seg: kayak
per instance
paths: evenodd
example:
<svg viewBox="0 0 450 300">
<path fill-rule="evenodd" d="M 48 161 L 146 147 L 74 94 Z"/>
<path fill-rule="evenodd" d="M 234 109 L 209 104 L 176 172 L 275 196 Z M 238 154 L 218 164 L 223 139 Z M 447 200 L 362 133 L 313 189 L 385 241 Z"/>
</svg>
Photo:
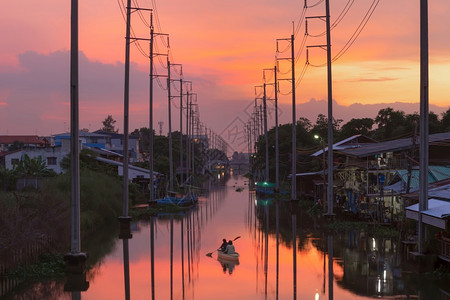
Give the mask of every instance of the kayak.
<svg viewBox="0 0 450 300">
<path fill-rule="evenodd" d="M 236 252 L 231 254 L 228 254 L 221 251 L 217 251 L 218 255 L 218 258 L 222 260 L 232 261 L 236 261 L 239 260 L 239 253 Z"/>
</svg>

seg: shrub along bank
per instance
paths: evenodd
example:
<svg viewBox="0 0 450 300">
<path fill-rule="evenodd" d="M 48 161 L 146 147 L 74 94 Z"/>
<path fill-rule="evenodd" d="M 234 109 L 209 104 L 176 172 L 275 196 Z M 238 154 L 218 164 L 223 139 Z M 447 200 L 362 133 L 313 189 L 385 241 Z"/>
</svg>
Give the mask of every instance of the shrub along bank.
<svg viewBox="0 0 450 300">
<path fill-rule="evenodd" d="M 28 264 L 35 261 L 39 253 L 46 253 L 61 254 L 70 250 L 70 176 L 63 174 L 44 181 L 42 187 L 38 190 L 31 189 L 19 191 L 5 192 L 0 192 L 0 252 L 2 257 L 0 264 L 9 269 L 18 267 L 10 262 L 17 253 L 21 253 L 21 262 Z M 89 245 L 88 239 L 100 231 L 103 235 L 103 228 L 108 228 L 108 230 L 114 232 L 111 228 L 117 227 L 117 216 L 121 214 L 122 200 L 122 184 L 118 177 L 105 174 L 99 171 L 94 171 L 84 167 L 80 173 L 80 207 L 81 211 L 80 222 L 82 237 L 82 250 L 89 252 L 83 245 Z M 97 253 L 94 257 L 90 254 L 88 260 L 98 259 L 101 254 Z M 23 255 L 25 249 L 31 249 L 30 254 Z M 110 239 L 114 240 L 115 234 Z"/>
</svg>

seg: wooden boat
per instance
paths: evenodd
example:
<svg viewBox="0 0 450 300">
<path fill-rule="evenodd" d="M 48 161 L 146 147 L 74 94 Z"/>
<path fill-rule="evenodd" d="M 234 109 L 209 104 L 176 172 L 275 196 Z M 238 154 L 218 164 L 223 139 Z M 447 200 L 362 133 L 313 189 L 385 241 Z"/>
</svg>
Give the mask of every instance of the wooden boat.
<svg viewBox="0 0 450 300">
<path fill-rule="evenodd" d="M 231 254 L 228 254 L 221 251 L 217 251 L 218 255 L 218 259 L 220 260 L 227 261 L 238 261 L 239 259 L 239 253 L 236 252 Z"/>
</svg>

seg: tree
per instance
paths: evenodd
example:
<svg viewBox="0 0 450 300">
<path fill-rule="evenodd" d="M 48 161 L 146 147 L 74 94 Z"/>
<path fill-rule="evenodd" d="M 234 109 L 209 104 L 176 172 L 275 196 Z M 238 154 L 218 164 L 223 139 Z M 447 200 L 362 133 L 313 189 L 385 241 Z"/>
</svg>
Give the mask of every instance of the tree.
<svg viewBox="0 0 450 300">
<path fill-rule="evenodd" d="M 328 138 L 328 117 L 323 114 L 319 114 L 317 118 L 316 123 L 313 127 L 311 131 L 315 134 L 317 134 L 325 140 L 329 139 Z M 334 119 L 334 117 L 332 121 L 333 131 L 333 140 L 335 140 L 341 124 L 343 120 L 341 119 Z"/>
<path fill-rule="evenodd" d="M 434 112 L 430 112 L 429 115 L 429 133 L 432 134 L 441 132 L 443 129 L 439 120 L 439 116 L 435 113 Z M 450 131 L 450 128 L 449 129 Z"/>
<path fill-rule="evenodd" d="M 102 121 L 103 127 L 101 130 L 107 132 L 116 133 L 118 132 L 118 128 L 116 131 L 114 124 L 116 123 L 116 120 L 111 116 L 113 115 L 109 115 L 104 119 L 106 120 Z"/>
<path fill-rule="evenodd" d="M 378 112 L 378 114 L 375 119 L 375 123 L 379 126 L 375 133 L 375 137 L 379 139 L 388 139 L 395 138 L 405 133 L 405 113 L 402 111 L 394 111 L 393 108 L 387 107 L 388 108 L 382 109 Z"/>
<path fill-rule="evenodd" d="M 450 107 L 446 112 L 442 113 L 441 125 L 442 131 L 443 132 L 449 132 L 450 130 Z"/>
<path fill-rule="evenodd" d="M 359 134 L 365 135 L 369 135 L 370 131 L 371 131 L 374 124 L 374 120 L 370 118 L 366 118 L 356 119 L 354 118 L 342 126 L 341 131 L 341 138 L 343 139 Z"/>
</svg>

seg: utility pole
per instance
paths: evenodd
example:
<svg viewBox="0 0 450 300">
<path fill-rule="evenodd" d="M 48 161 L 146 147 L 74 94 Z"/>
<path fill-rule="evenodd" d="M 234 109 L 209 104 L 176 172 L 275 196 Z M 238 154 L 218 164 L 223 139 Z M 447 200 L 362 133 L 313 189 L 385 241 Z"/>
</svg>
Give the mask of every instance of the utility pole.
<svg viewBox="0 0 450 300">
<path fill-rule="evenodd" d="M 153 141 L 154 143 L 153 124 L 153 77 L 154 79 L 153 70 L 153 60 L 154 56 L 153 49 L 154 38 L 153 15 L 151 11 L 150 16 L 150 56 L 149 54 L 150 60 L 150 70 L 149 99 L 149 189 L 150 193 L 149 200 L 149 204 L 153 204 L 155 202 L 154 195 L 155 194 L 154 187 L 154 163 L 153 159 L 154 153 L 154 148 Z"/>
<path fill-rule="evenodd" d="M 64 256 L 68 266 L 76 266 L 78 270 L 74 273 L 84 273 L 84 263 L 87 257 L 85 253 L 81 253 L 80 216 L 80 186 L 79 163 L 79 100 L 78 93 L 79 89 L 78 74 L 78 27 L 78 0 L 71 0 L 71 34 L 70 79 L 70 120 L 71 126 L 70 130 L 71 140 L 70 146 L 71 150 L 71 251 Z"/>
<path fill-rule="evenodd" d="M 130 51 L 130 47 L 131 39 L 130 41 L 131 7 L 131 1 L 127 0 L 127 19 L 126 38 L 125 61 L 125 72 L 124 95 L 124 129 L 123 152 L 123 217 L 128 217 L 128 177 L 129 159 L 128 155 L 129 149 L 128 150 L 129 118 L 129 71 Z"/>
<path fill-rule="evenodd" d="M 419 230 L 418 251 L 421 255 L 423 252 L 423 245 L 426 239 L 425 232 L 425 225 L 422 221 L 422 212 L 428 210 L 428 174 L 429 152 L 429 100 L 428 95 L 429 97 L 428 50 L 428 0 L 420 0 L 420 153 L 419 188 Z"/>
<path fill-rule="evenodd" d="M 276 65 L 272 68 L 268 69 L 264 69 L 263 72 L 264 83 L 266 84 L 266 80 L 265 71 L 269 71 L 273 72 L 274 76 L 274 81 L 272 85 L 273 85 L 274 89 L 274 98 L 272 99 L 267 99 L 267 96 L 265 101 L 270 100 L 274 100 L 275 112 L 275 190 L 279 192 L 279 158 L 278 137 L 278 102 L 277 75 L 277 67 Z"/>
<path fill-rule="evenodd" d="M 279 191 L 280 190 L 279 181 L 279 151 L 278 130 L 278 94 L 277 71 L 277 67 L 275 64 L 274 69 L 274 90 L 275 110 L 275 149 L 276 173 L 275 180 L 276 186 L 276 190 Z"/>
<path fill-rule="evenodd" d="M 154 75 L 154 55 L 164 55 L 159 53 L 154 54 L 154 37 L 158 35 L 163 35 L 168 36 L 167 34 L 157 33 L 154 32 L 153 21 L 153 15 L 151 9 L 150 18 L 150 54 L 149 56 L 150 60 L 150 73 L 149 102 L 149 155 L 149 186 L 150 190 L 149 203 L 151 204 L 155 203 L 155 199 L 154 182 L 153 180 L 154 176 L 154 163 L 153 159 L 154 153 L 154 143 L 153 110 L 153 81 L 154 77 L 159 75 Z"/>
<path fill-rule="evenodd" d="M 187 96 L 186 115 L 186 130 L 187 134 L 186 141 L 186 164 L 187 168 L 186 181 L 189 180 L 190 160 L 190 149 L 189 145 L 190 145 L 189 141 L 190 137 L 190 129 L 189 125 L 190 113 L 190 103 L 191 95 L 188 90 L 187 92 Z"/>
<path fill-rule="evenodd" d="M 266 83 L 264 83 L 263 86 L 263 104 L 264 124 L 265 146 L 265 182 L 269 182 L 269 144 L 268 137 L 267 118 L 267 110 L 266 87 Z"/>
<path fill-rule="evenodd" d="M 291 37 L 291 58 L 292 80 L 292 166 L 291 183 L 292 181 L 291 188 L 292 188 L 291 193 L 291 200 L 297 200 L 296 175 L 296 109 L 295 88 L 296 84 L 295 79 L 295 67 L 294 44 L 294 31 Z"/>
<path fill-rule="evenodd" d="M 167 82 L 168 96 L 168 122 L 169 122 L 168 126 L 169 130 L 168 134 L 169 142 L 169 190 L 173 192 L 173 155 L 172 148 L 171 117 L 171 77 L 170 62 L 171 61 L 167 60 L 168 74 Z"/>
<path fill-rule="evenodd" d="M 331 47 L 330 24 L 330 17 L 329 0 L 325 0 L 326 12 L 326 21 L 327 43 L 327 68 L 328 90 L 328 177 L 327 194 L 327 198 L 328 208 L 327 215 L 333 215 L 333 176 L 333 125 L 332 102 L 332 81 L 331 58 Z"/>
<path fill-rule="evenodd" d="M 278 39 L 276 41 L 277 54 L 279 51 L 279 41 L 286 41 L 290 42 L 291 46 L 291 56 L 286 58 L 276 58 L 278 64 L 279 60 L 291 60 L 291 79 L 276 79 L 275 84 L 275 94 L 277 98 L 277 82 L 280 80 L 290 80 L 292 85 L 292 136 L 291 167 L 291 200 L 297 200 L 296 173 L 296 98 L 295 91 L 296 87 L 295 74 L 295 52 L 294 54 L 295 46 L 295 30 L 293 27 L 293 33 L 290 38 Z M 277 72 L 275 72 L 276 77 Z M 275 114 L 278 115 L 278 113 Z"/>
<path fill-rule="evenodd" d="M 327 195 L 326 204 L 327 202 L 327 213 L 324 215 L 334 215 L 333 208 L 333 124 L 332 101 L 332 76 L 331 53 L 331 42 L 330 21 L 330 17 L 329 0 L 325 0 L 325 8 L 326 12 L 325 16 L 326 28 L 326 34 L 327 44 L 325 45 L 307 46 L 307 49 L 314 47 L 318 47 L 326 50 L 327 54 L 327 73 L 328 113 L 328 154 Z M 316 16 L 314 17 L 308 17 L 305 19 L 314 18 L 318 18 L 323 20 L 323 16 Z M 324 206 L 325 204 L 325 198 L 324 200 Z"/>
<path fill-rule="evenodd" d="M 182 118 L 183 114 L 183 81 L 180 77 L 180 112 L 179 117 L 180 115 L 180 122 L 179 120 L 180 126 L 180 134 L 179 149 L 180 155 L 179 153 L 180 169 L 180 185 L 183 185 L 183 174 L 184 170 L 183 165 L 183 126 L 182 122 L 183 122 Z"/>
</svg>

